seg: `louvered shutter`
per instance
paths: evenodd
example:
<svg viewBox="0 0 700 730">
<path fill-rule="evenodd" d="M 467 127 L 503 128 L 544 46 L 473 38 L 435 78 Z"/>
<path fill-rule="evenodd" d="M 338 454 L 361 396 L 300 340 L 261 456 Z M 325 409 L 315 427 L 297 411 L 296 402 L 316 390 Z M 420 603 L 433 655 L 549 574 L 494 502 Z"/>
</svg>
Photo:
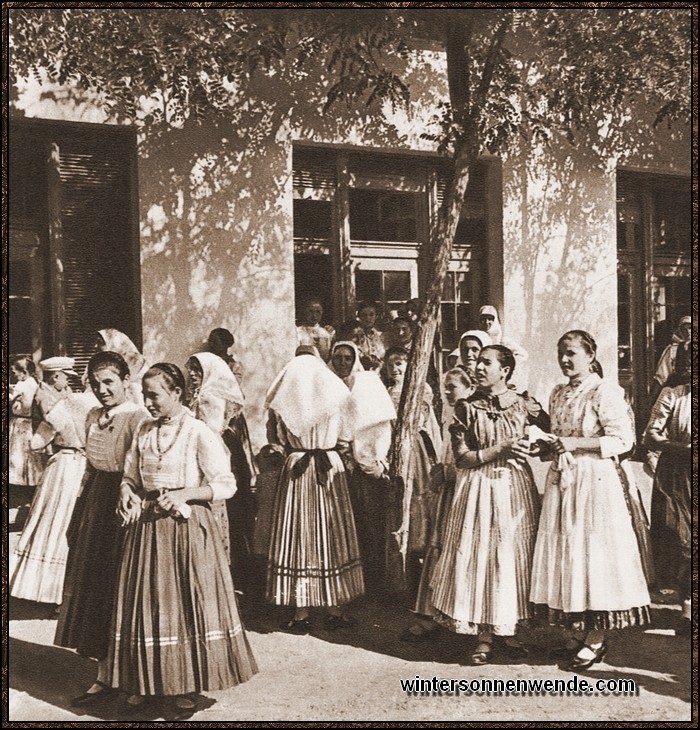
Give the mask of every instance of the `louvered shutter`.
<svg viewBox="0 0 700 730">
<path fill-rule="evenodd" d="M 97 330 L 107 327 L 117 328 L 136 339 L 133 330 L 133 287 L 130 275 L 131 250 L 129 246 L 131 221 L 128 161 L 131 157 L 123 140 L 83 140 L 72 138 L 59 142 L 60 162 L 59 171 L 61 187 L 61 214 L 63 238 L 66 352 L 76 359 L 76 368 L 81 374 L 94 350 Z"/>
<path fill-rule="evenodd" d="M 141 335 L 137 197 L 135 187 L 136 136 L 132 130 L 111 126 L 32 120 L 13 120 L 13 139 L 31 142 L 36 149 L 42 150 L 43 167 L 39 171 L 41 185 L 30 179 L 40 203 L 39 210 L 49 210 L 48 217 L 37 213 L 32 216 L 48 278 L 43 288 L 41 307 L 47 317 L 40 345 L 41 357 L 64 354 L 75 358 L 77 371 L 81 374 L 94 351 L 97 330 L 108 327 L 122 330 L 140 347 Z M 13 158 L 17 168 L 13 174 L 29 176 L 29 154 L 18 145 Z M 19 203 L 11 214 L 13 227 L 21 222 L 23 208 Z M 50 230 L 46 227 L 50 220 L 57 222 Z"/>
</svg>

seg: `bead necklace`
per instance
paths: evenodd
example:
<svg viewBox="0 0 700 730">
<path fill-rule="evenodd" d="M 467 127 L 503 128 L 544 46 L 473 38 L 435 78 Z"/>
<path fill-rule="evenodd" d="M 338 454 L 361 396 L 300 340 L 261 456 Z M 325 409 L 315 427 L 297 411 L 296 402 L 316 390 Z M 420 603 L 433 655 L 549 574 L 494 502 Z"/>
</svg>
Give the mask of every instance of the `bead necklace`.
<svg viewBox="0 0 700 730">
<path fill-rule="evenodd" d="M 160 428 L 163 422 L 159 422 L 156 428 L 156 451 L 158 455 L 158 459 L 157 470 L 161 470 L 163 456 L 169 451 L 170 451 L 177 440 L 183 427 L 185 419 L 183 413 L 180 417 L 180 421 L 175 434 L 169 445 L 165 449 L 161 448 L 160 437 Z"/>
</svg>

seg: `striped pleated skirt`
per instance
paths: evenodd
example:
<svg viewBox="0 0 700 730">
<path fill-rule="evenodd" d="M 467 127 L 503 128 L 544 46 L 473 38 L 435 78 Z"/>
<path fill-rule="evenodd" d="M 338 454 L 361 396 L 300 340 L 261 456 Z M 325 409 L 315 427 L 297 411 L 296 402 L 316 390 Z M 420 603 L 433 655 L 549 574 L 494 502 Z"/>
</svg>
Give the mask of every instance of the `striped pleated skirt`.
<svg viewBox="0 0 700 730">
<path fill-rule="evenodd" d="M 532 559 L 536 536 L 539 510 L 539 497 L 529 465 L 500 460 L 476 468 L 458 471 L 454 499 L 445 530 L 442 553 L 435 568 L 431 584 L 437 621 L 453 631 L 463 634 L 475 634 L 482 630 L 488 630 L 497 635 L 514 636 L 518 622 L 531 617 L 529 598 Z"/>
<path fill-rule="evenodd" d="M 111 624 L 108 658 L 109 679 L 111 686 L 130 694 L 164 696 L 225 689 L 246 681 L 258 671 L 240 618 L 233 584 L 216 517 L 209 505 L 193 503 L 191 516 L 186 520 L 156 512 L 151 501 L 147 503 L 139 522 L 126 528 L 117 586 L 116 604 Z"/>
<path fill-rule="evenodd" d="M 363 573 L 353 513 L 343 463 L 338 453 L 328 451 L 331 467 L 324 483 L 318 478 L 313 456 L 307 469 L 297 478 L 292 477 L 291 470 L 303 454 L 293 453 L 288 456 L 278 481 L 272 520 L 272 532 L 268 557 L 267 580 L 267 598 L 271 603 L 301 607 L 339 606 L 349 602 L 364 593 Z"/>
<path fill-rule="evenodd" d="M 69 549 L 67 537 L 67 532 L 85 472 L 86 458 L 82 451 L 60 450 L 50 458 L 33 498 L 28 517 L 17 545 L 10 558 L 9 567 L 10 592 L 13 597 L 40 602 L 61 604 Z"/>
</svg>

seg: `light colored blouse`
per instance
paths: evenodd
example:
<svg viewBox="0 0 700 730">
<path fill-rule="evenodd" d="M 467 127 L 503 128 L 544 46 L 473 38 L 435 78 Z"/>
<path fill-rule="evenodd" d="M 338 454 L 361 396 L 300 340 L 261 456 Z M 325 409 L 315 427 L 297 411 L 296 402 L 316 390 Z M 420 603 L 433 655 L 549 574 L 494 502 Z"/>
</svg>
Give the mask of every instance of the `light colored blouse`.
<svg viewBox="0 0 700 730">
<path fill-rule="evenodd" d="M 665 387 L 659 395 L 652 409 L 650 417 L 645 433 L 645 441 L 652 432 L 660 436 L 665 435 L 670 441 L 686 445 L 690 445 L 692 432 L 691 425 L 692 397 L 689 383 L 672 387 Z M 648 442 L 649 448 L 654 448 L 653 443 Z"/>
<path fill-rule="evenodd" d="M 194 418 L 188 410 L 184 411 L 167 422 L 151 420 L 142 423 L 126 456 L 123 481 L 129 484 L 136 490 L 173 490 L 209 486 L 213 492 L 213 501 L 227 499 L 235 495 L 236 483 L 230 468 L 230 456 L 220 436 L 214 433 L 205 423 Z"/>
<path fill-rule="evenodd" d="M 29 418 L 31 415 L 32 404 L 39 385 L 36 379 L 30 377 L 26 379 L 18 382 L 12 386 L 11 399 L 11 408 L 12 416 L 25 418 Z"/>
<path fill-rule="evenodd" d="M 553 389 L 550 399 L 551 430 L 556 436 L 567 437 L 600 438 L 600 454 L 602 458 L 609 458 L 629 451 L 634 444 L 634 431 L 623 389 L 617 384 L 609 380 L 603 380 L 593 372 L 575 388 L 568 384 L 559 384 Z"/>
<path fill-rule="evenodd" d="M 38 450 L 43 448 L 52 441 L 55 448 L 84 449 L 86 433 L 85 427 L 87 415 L 94 402 L 91 394 L 79 393 L 68 393 L 55 404 L 45 415 L 37 430 L 32 437 L 31 446 L 32 450 Z"/>
<path fill-rule="evenodd" d="M 125 456 L 141 423 L 149 417 L 148 411 L 130 400 L 106 411 L 100 407 L 92 409 L 88 414 L 86 424 L 86 453 L 89 463 L 94 469 L 105 472 L 121 472 L 124 467 Z"/>
</svg>

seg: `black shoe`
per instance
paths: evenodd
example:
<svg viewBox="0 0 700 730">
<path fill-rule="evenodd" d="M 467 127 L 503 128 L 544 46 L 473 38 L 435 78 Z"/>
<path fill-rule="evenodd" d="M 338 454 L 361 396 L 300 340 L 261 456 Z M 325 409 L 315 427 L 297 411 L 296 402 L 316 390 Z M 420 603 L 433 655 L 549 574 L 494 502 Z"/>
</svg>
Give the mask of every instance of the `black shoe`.
<svg viewBox="0 0 700 730">
<path fill-rule="evenodd" d="M 328 615 L 325 620 L 325 628 L 330 631 L 336 631 L 334 630 L 349 628 L 355 625 L 355 620 L 343 615 Z"/>
<path fill-rule="evenodd" d="M 579 641 L 569 646 L 565 645 L 557 646 L 551 649 L 548 654 L 548 657 L 559 660 L 571 660 L 581 649 L 584 645 L 583 641 Z"/>
<path fill-rule="evenodd" d="M 526 646 L 520 642 L 516 643 L 509 643 L 505 639 L 501 643 L 504 651 L 508 656 L 514 659 L 524 659 L 529 657 L 530 651 L 527 646 Z"/>
<path fill-rule="evenodd" d="M 94 692 L 86 692 L 71 700 L 71 705 L 77 707 L 88 706 L 101 701 L 114 693 L 114 690 L 101 682 L 97 682 L 101 688 Z"/>
<path fill-rule="evenodd" d="M 607 653 L 608 649 L 606 642 L 604 641 L 598 648 L 594 648 L 588 645 L 584 644 L 582 648 L 586 648 L 593 652 L 593 657 L 590 659 L 584 659 L 578 656 L 578 654 L 574 657 L 569 666 L 571 671 L 584 670 L 590 668 L 593 664 L 598 663 L 603 661 Z"/>
<path fill-rule="evenodd" d="M 310 619 L 307 617 L 302 619 L 293 619 L 283 624 L 282 628 L 285 632 L 300 635 L 308 634 L 312 628 Z"/>
</svg>

